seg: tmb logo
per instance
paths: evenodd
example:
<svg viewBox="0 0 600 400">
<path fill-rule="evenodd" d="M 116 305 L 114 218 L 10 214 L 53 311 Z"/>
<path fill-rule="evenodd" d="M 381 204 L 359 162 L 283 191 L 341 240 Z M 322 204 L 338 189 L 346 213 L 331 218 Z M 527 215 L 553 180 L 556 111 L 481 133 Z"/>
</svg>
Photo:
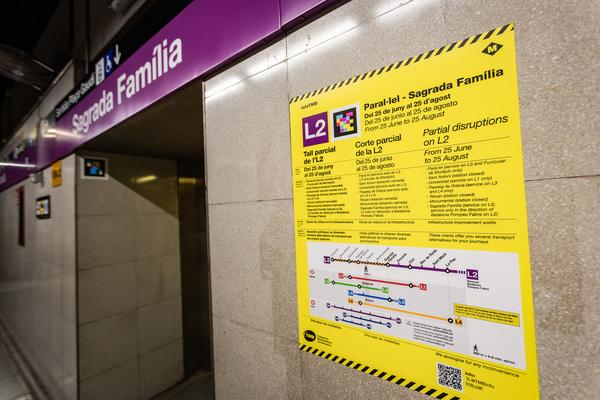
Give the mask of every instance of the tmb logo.
<svg viewBox="0 0 600 400">
<path fill-rule="evenodd" d="M 496 44 L 498 43 L 491 42 L 489 45 L 484 48 L 482 52 L 489 55 L 493 56 L 494 55 L 503 47 L 501 44 Z"/>
<path fill-rule="evenodd" d="M 304 339 L 309 342 L 312 342 L 316 340 L 316 335 L 313 331 L 309 330 L 305 330 L 307 331 L 304 331 Z"/>
</svg>

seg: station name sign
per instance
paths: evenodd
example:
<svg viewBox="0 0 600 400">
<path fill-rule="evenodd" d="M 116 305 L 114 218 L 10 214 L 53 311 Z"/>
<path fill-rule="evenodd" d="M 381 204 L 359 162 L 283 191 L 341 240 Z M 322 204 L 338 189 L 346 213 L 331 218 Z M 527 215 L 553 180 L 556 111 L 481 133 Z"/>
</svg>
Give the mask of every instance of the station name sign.
<svg viewBox="0 0 600 400">
<path fill-rule="evenodd" d="M 91 105 L 80 114 L 74 113 L 72 117 L 72 134 L 86 134 L 89 130 L 90 126 L 113 111 L 115 106 L 115 97 L 117 105 L 121 105 L 126 99 L 130 99 L 183 62 L 183 46 L 181 38 L 177 38 L 170 42 L 166 39 L 153 48 L 151 58 L 142 64 L 131 73 L 124 72 L 118 76 L 116 83 L 116 87 L 102 90 L 100 97 L 94 101 Z"/>
<path fill-rule="evenodd" d="M 298 22 L 300 17 L 330 4 L 330 0 L 295 0 L 291 2 L 280 2 L 273 0 L 214 2 L 193 0 L 180 13 L 143 43 L 130 37 L 124 37 L 119 45 L 123 50 L 123 55 L 116 45 L 108 48 L 103 57 L 95 63 L 94 71 L 58 104 L 45 121 L 40 121 L 38 140 L 21 157 L 28 157 L 31 168 L 7 167 L 5 181 L 0 183 L 0 191 L 26 178 L 30 171 L 43 169 L 66 156 L 83 144 L 197 78 L 233 59 L 262 41 L 285 33 L 285 28 Z M 215 46 L 224 42 L 228 46 Z"/>
<path fill-rule="evenodd" d="M 79 103 L 89 92 L 101 83 L 117 68 L 124 59 L 118 44 L 108 49 L 104 55 L 95 62 L 95 71 L 91 73 L 70 92 L 56 107 L 54 111 L 54 118 L 57 120 Z"/>
</svg>

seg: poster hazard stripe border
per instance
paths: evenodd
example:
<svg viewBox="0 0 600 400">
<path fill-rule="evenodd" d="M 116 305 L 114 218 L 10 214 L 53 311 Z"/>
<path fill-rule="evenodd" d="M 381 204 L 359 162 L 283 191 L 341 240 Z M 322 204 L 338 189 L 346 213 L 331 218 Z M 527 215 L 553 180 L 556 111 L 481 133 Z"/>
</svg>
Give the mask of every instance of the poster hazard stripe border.
<svg viewBox="0 0 600 400">
<path fill-rule="evenodd" d="M 498 27 L 437 48 L 426 51 L 417 55 L 354 76 L 291 98 L 289 102 L 291 107 L 295 103 L 308 100 L 331 91 L 356 84 L 397 70 L 401 68 L 414 65 L 456 51 L 463 48 L 488 42 L 492 45 L 492 39 L 516 30 L 513 22 Z M 425 385 L 406 377 L 402 377 L 364 364 L 359 360 L 346 358 L 333 352 L 318 347 L 314 347 L 300 339 L 299 350 L 309 353 L 384 380 L 437 399 L 455 400 L 466 399 L 463 395 L 450 394 L 438 385 Z M 493 53 L 486 53 L 487 46 L 481 52 L 492 55 Z M 532 372 L 538 368 L 534 364 Z M 535 349 L 526 349 L 526 351 L 532 350 L 535 355 Z M 525 285 L 530 284 L 528 281 Z"/>
<path fill-rule="evenodd" d="M 335 83 L 295 97 L 291 98 L 289 102 L 290 104 L 313 97 L 319 94 L 326 93 L 331 90 L 353 84 L 397 69 L 401 67 L 405 67 L 411 64 L 416 64 L 422 60 L 426 60 L 432 57 L 436 57 L 459 49 L 467 45 L 472 45 L 484 40 L 488 40 L 494 36 L 499 36 L 508 31 L 514 31 L 514 23 L 510 23 L 501 27 L 495 28 L 484 33 L 477 34 L 459 41 L 434 49 L 424 52 L 416 56 L 390 64 L 350 78 Z"/>
</svg>

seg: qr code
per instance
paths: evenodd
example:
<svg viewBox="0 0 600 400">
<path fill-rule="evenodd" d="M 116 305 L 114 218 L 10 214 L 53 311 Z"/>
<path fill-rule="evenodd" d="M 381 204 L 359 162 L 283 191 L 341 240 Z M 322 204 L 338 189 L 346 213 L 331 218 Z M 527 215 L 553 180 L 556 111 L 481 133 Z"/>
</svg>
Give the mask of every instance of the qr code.
<svg viewBox="0 0 600 400">
<path fill-rule="evenodd" d="M 458 391 L 463 391 L 462 375 L 462 371 L 461 369 L 439 363 L 437 363 L 437 367 L 438 383 L 442 385 Z"/>
</svg>

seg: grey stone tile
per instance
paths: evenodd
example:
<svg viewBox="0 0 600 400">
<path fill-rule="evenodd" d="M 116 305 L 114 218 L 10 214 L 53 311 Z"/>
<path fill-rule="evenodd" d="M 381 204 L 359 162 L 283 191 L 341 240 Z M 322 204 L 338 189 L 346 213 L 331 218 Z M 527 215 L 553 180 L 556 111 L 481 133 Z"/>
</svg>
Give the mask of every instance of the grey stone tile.
<svg viewBox="0 0 600 400">
<path fill-rule="evenodd" d="M 397 6 L 403 2 L 358 0 L 348 3 L 292 34 L 287 38 L 289 75 L 289 94 L 293 97 L 383 66 L 446 44 L 448 39 L 444 25 L 444 9 L 442 1 L 436 0 L 413 1 L 399 7 Z M 384 10 L 392 10 L 381 15 Z"/>
<path fill-rule="evenodd" d="M 598 174 L 600 170 L 600 142 L 597 138 L 597 128 L 600 124 L 600 115 L 597 111 L 600 100 L 600 87 L 597 80 L 590 80 L 590 77 L 600 75 L 600 65 L 592 54 L 598 54 L 597 44 L 600 40 L 600 26 L 597 2 L 581 0 L 555 3 L 551 2 L 510 0 L 500 3 L 489 0 L 465 2 L 457 0 L 448 0 L 445 5 L 447 17 L 448 30 L 456 36 L 466 36 L 510 22 L 515 22 L 519 89 L 521 110 L 521 123 L 525 161 L 525 175 L 527 179 Z"/>
<path fill-rule="evenodd" d="M 115 316 L 81 325 L 79 332 L 79 369 L 80 379 L 83 380 L 110 369 L 129 360 L 136 358 L 138 349 L 137 334 L 138 327 L 136 309 Z"/>
<path fill-rule="evenodd" d="M 27 394 L 20 396 L 10 400 L 34 400 L 34 399 L 31 394 Z"/>
<path fill-rule="evenodd" d="M 597 300 L 597 289 L 600 285 L 600 271 L 597 267 L 600 263 L 600 226 L 596 217 L 600 211 L 600 177 L 588 178 L 562 179 L 527 182 L 526 187 L 527 191 L 531 256 L 534 296 L 538 361 L 540 375 L 541 399 L 584 399 L 595 397 L 600 389 L 600 367 L 597 362 L 600 357 L 600 306 Z"/>
<path fill-rule="evenodd" d="M 250 203 L 242 203 L 215 205 L 209 206 L 210 252 L 211 256 L 211 287 L 213 310 L 214 314 L 293 340 L 297 340 L 297 310 L 294 233 L 291 200 L 281 200 Z"/>
<path fill-rule="evenodd" d="M 177 174 L 177 162 L 173 160 L 168 159 L 164 159 L 149 157 L 133 157 L 133 165 L 134 169 L 138 172 L 145 172 L 143 171 L 153 172 L 159 170 L 163 171 L 163 173 L 168 174 L 172 176 Z"/>
<path fill-rule="evenodd" d="M 181 294 L 181 271 L 180 258 L 178 254 L 156 258 L 139 260 L 135 263 L 136 267 L 137 285 L 137 305 L 140 306 L 158 302 Z"/>
<path fill-rule="evenodd" d="M 205 137 L 208 197 L 209 204 L 241 201 L 288 198 L 292 195 L 290 151 L 289 146 L 289 116 L 287 86 L 287 68 L 285 63 L 281 63 L 260 74 L 251 77 L 225 92 L 209 97 L 206 101 L 206 120 Z"/>
<path fill-rule="evenodd" d="M 228 91 L 236 82 L 240 82 L 252 76 L 259 74 L 268 69 L 286 60 L 286 47 L 285 40 L 281 40 L 277 42 L 229 68 L 225 71 L 211 78 L 205 82 L 205 96 L 210 97 L 220 94 L 219 93 Z"/>
<path fill-rule="evenodd" d="M 136 295 L 135 291 L 136 281 L 136 269 L 134 263 L 126 263 L 112 266 L 93 268 L 81 271 L 78 276 L 79 318 L 80 323 L 84 323 L 89 321 L 98 319 L 136 308 Z"/>
<path fill-rule="evenodd" d="M 5 377 L 10 376 L 14 376 L 18 374 L 18 372 L 14 364 L 8 351 L 3 348 L 0 354 L 0 376 Z"/>
<path fill-rule="evenodd" d="M 62 393 L 62 397 L 66 400 L 77 400 L 78 384 L 78 376 L 77 365 L 78 361 L 77 348 L 77 330 L 75 326 L 71 327 L 69 323 L 63 330 L 62 335 L 63 340 L 61 345 L 62 351 L 61 358 L 61 379 L 59 387 Z"/>
<path fill-rule="evenodd" d="M 141 399 L 149 399 L 176 384 L 183 379 L 183 342 L 179 340 L 159 348 L 139 358 L 139 368 L 140 378 L 139 395 Z"/>
<path fill-rule="evenodd" d="M 211 373 L 199 372 L 181 384 L 171 389 L 156 397 L 156 400 L 214 400 L 213 378 Z"/>
<path fill-rule="evenodd" d="M 77 315 L 76 273 L 75 250 L 72 249 L 71 261 L 59 264 L 60 272 L 61 302 L 61 319 L 65 324 L 63 328 L 74 331 L 76 327 Z"/>
<path fill-rule="evenodd" d="M 18 397 L 27 395 L 28 391 L 22 381 L 18 376 L 14 375 L 5 376 L 0 374 L 0 398 L 10 400 Z"/>
<path fill-rule="evenodd" d="M 135 216 L 135 234 L 136 240 L 135 253 L 138 260 L 146 258 L 155 258 L 179 253 L 179 225 L 178 218 L 172 216 L 165 213 L 159 214 L 147 214 Z"/>
<path fill-rule="evenodd" d="M 347 398 L 375 398 L 383 400 L 394 400 L 398 399 L 409 400 L 424 400 L 431 397 L 416 392 L 342 365 L 305 352 L 301 352 L 303 384 L 302 388 L 305 400 L 321 400 Z"/>
<path fill-rule="evenodd" d="M 77 222 L 78 229 L 77 236 L 78 269 L 83 269 L 98 266 L 117 264 L 135 260 L 135 237 L 134 220 L 133 216 L 123 215 L 108 215 L 106 216 L 96 216 L 80 217 Z"/>
<path fill-rule="evenodd" d="M 123 364 L 117 366 L 103 373 L 97 375 L 80 383 L 80 400 L 131 400 L 138 399 L 138 362 L 136 358 Z"/>
<path fill-rule="evenodd" d="M 300 353 L 295 342 L 273 336 L 268 333 L 235 323 L 223 318 L 215 316 L 213 320 L 214 346 L 215 389 L 217 399 L 274 400 L 288 399 L 293 400 L 303 399 L 301 388 Z"/>
<path fill-rule="evenodd" d="M 134 194 L 130 187 L 133 174 L 133 169 L 115 165 L 109 167 L 109 179 L 105 180 L 77 179 L 77 214 L 81 216 L 119 214 L 129 214 L 133 213 L 134 199 Z"/>
<path fill-rule="evenodd" d="M 171 299 L 143 307 L 138 309 L 138 321 L 139 325 L 138 332 L 139 353 L 144 354 L 156 349 L 168 343 L 170 343 L 182 337 L 182 322 L 181 299 L 179 296 Z"/>
<path fill-rule="evenodd" d="M 142 171 L 136 170 L 133 178 L 132 189 L 134 193 L 135 214 L 143 214 L 166 213 L 178 218 L 177 175 L 169 171 L 158 170 Z"/>
</svg>

